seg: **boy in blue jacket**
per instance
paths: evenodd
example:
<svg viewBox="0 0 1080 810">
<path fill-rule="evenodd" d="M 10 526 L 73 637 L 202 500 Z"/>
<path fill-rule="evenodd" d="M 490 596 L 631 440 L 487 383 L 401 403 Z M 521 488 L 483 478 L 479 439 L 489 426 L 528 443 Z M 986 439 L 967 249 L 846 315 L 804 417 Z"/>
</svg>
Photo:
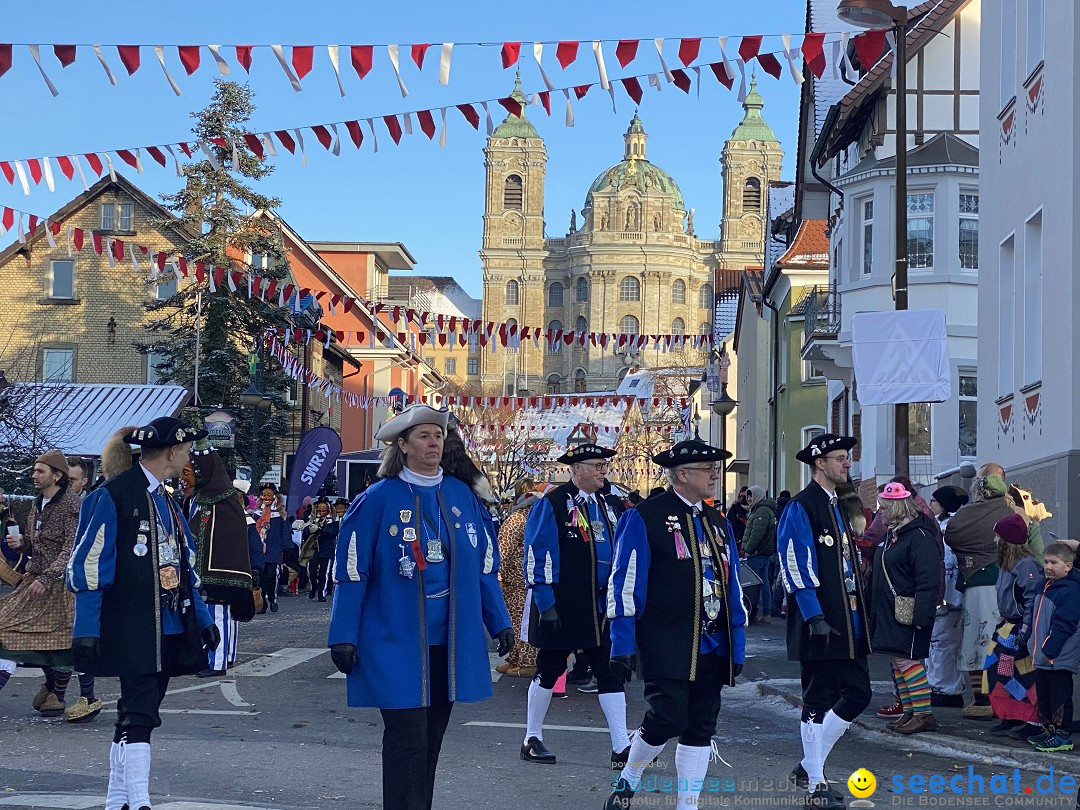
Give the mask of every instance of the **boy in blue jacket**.
<svg viewBox="0 0 1080 810">
<path fill-rule="evenodd" d="M 1074 570 L 1075 552 L 1066 543 L 1056 542 L 1044 549 L 1044 570 L 1046 582 L 1034 605 L 1031 639 L 1039 717 L 1044 733 L 1027 739 L 1039 750 L 1046 752 L 1073 750 L 1071 736 L 1062 729 L 1066 703 L 1073 692 L 1073 677 L 1080 665 L 1080 572 Z"/>
</svg>

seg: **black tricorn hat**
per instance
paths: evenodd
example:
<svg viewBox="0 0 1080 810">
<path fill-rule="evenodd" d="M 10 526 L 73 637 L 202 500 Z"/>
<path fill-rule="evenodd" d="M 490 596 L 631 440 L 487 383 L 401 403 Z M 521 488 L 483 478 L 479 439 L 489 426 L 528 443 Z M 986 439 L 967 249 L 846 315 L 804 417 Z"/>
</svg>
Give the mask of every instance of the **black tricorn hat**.
<svg viewBox="0 0 1080 810">
<path fill-rule="evenodd" d="M 731 458 L 731 453 L 712 446 L 699 439 L 691 439 L 679 442 L 667 450 L 653 457 L 653 461 L 661 467 L 670 468 L 697 462 L 712 462 L 724 460 Z"/>
<path fill-rule="evenodd" d="M 816 437 L 805 447 L 796 454 L 797 460 L 808 465 L 813 465 L 815 459 L 823 457 L 828 453 L 838 450 L 849 450 L 857 444 L 857 440 L 853 437 L 841 436 L 829 433 L 825 433 Z"/>
<path fill-rule="evenodd" d="M 616 455 L 617 451 L 594 444 L 585 444 L 569 448 L 562 456 L 557 459 L 558 463 L 569 464 L 586 461 L 608 459 Z"/>
<path fill-rule="evenodd" d="M 206 430 L 194 428 L 178 419 L 172 417 L 165 416 L 153 420 L 145 426 L 139 427 L 124 436 L 123 440 L 129 444 L 137 444 L 143 449 L 164 448 L 195 441 L 205 438 L 209 434 Z"/>
</svg>

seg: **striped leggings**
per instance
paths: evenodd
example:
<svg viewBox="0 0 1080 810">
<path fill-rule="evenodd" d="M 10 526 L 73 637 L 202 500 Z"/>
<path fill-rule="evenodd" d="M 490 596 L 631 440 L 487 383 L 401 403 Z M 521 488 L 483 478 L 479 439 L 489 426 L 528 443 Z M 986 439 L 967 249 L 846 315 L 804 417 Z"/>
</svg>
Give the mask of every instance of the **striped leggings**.
<svg viewBox="0 0 1080 810">
<path fill-rule="evenodd" d="M 892 658 L 891 663 L 893 677 L 904 711 L 916 714 L 930 713 L 931 709 L 931 692 L 927 676 L 927 672 L 923 662 L 904 658 Z"/>
<path fill-rule="evenodd" d="M 215 650 L 208 651 L 208 668 L 215 670 L 225 670 L 227 666 L 235 662 L 238 631 L 238 622 L 232 617 L 229 605 L 220 603 L 208 602 L 207 606 L 221 635 L 221 642 Z"/>
</svg>

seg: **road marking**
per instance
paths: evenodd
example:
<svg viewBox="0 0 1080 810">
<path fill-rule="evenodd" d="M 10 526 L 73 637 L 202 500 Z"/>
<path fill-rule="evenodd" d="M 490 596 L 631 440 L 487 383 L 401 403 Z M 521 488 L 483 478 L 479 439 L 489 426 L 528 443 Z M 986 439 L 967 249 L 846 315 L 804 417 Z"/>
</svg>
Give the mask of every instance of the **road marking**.
<svg viewBox="0 0 1080 810">
<path fill-rule="evenodd" d="M 212 807 L 212 810 L 270 810 L 262 806 L 227 804 L 210 804 L 204 801 L 194 802 L 181 801 L 155 805 L 155 810 L 207 810 Z"/>
<path fill-rule="evenodd" d="M 284 648 L 274 653 L 267 654 L 233 669 L 230 674 L 234 677 L 269 677 L 306 662 L 328 652 L 328 648 Z"/>
<path fill-rule="evenodd" d="M 51 794 L 14 794 L 0 798 L 0 806 L 11 807 L 50 808 L 56 810 L 88 810 L 101 807 L 102 801 L 100 797 L 90 797 L 83 795 Z M 206 801 L 191 802 L 186 800 L 155 805 L 156 810 L 270 810 L 264 806 L 215 803 Z"/>
<path fill-rule="evenodd" d="M 255 716 L 261 713 L 257 711 L 221 710 L 199 709 L 168 709 L 162 708 L 158 710 L 160 714 L 193 715 L 220 716 Z M 105 708 L 102 713 L 114 714 L 117 710 L 114 708 Z"/>
<path fill-rule="evenodd" d="M 230 681 L 220 682 L 220 686 L 223 697 L 232 705 L 240 707 L 248 707 L 253 705 L 244 701 L 240 696 L 235 683 Z"/>
<path fill-rule="evenodd" d="M 605 727 L 589 727 L 573 726 L 551 725 L 545 724 L 544 729 L 549 730 L 600 733 L 607 734 L 609 730 Z M 527 729 L 526 724 L 520 723 L 490 722 L 482 721 L 470 721 L 461 725 L 469 726 L 500 728 Z"/>
</svg>

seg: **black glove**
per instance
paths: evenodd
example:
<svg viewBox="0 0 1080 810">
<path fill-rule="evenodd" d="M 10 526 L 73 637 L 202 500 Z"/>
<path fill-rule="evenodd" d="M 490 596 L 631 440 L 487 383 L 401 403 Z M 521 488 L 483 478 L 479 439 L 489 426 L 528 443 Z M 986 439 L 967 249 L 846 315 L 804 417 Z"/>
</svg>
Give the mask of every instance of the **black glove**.
<svg viewBox="0 0 1080 810">
<path fill-rule="evenodd" d="M 216 625 L 212 624 L 204 628 L 200 632 L 200 638 L 205 649 L 209 651 L 217 649 L 221 641 L 220 631 Z"/>
<path fill-rule="evenodd" d="M 342 673 L 347 675 L 350 674 L 358 662 L 358 652 L 356 646 L 348 643 L 338 643 L 330 646 L 331 656 L 333 662 L 336 668 Z"/>
<path fill-rule="evenodd" d="M 809 631 L 811 638 L 823 638 L 827 640 L 834 636 L 840 636 L 840 632 L 830 626 L 821 613 L 806 620 L 809 627 Z"/>
<path fill-rule="evenodd" d="M 631 681 L 633 672 L 635 668 L 634 656 L 630 655 L 612 656 L 609 663 L 609 672 L 614 679 L 621 683 L 627 683 Z"/>
<path fill-rule="evenodd" d="M 84 672 L 93 668 L 100 655 L 100 639 L 96 637 L 83 637 L 72 639 L 72 651 L 75 669 L 80 672 Z"/>
<path fill-rule="evenodd" d="M 561 627 L 561 621 L 554 605 L 546 610 L 539 613 L 540 630 L 544 632 L 557 632 Z"/>
<path fill-rule="evenodd" d="M 739 677 L 742 673 L 744 668 L 744 664 L 733 664 L 733 678 Z"/>
<path fill-rule="evenodd" d="M 497 644 L 496 652 L 499 657 L 503 657 L 507 656 L 514 646 L 515 639 L 512 627 L 508 627 L 498 632 L 495 637 Z"/>
</svg>

